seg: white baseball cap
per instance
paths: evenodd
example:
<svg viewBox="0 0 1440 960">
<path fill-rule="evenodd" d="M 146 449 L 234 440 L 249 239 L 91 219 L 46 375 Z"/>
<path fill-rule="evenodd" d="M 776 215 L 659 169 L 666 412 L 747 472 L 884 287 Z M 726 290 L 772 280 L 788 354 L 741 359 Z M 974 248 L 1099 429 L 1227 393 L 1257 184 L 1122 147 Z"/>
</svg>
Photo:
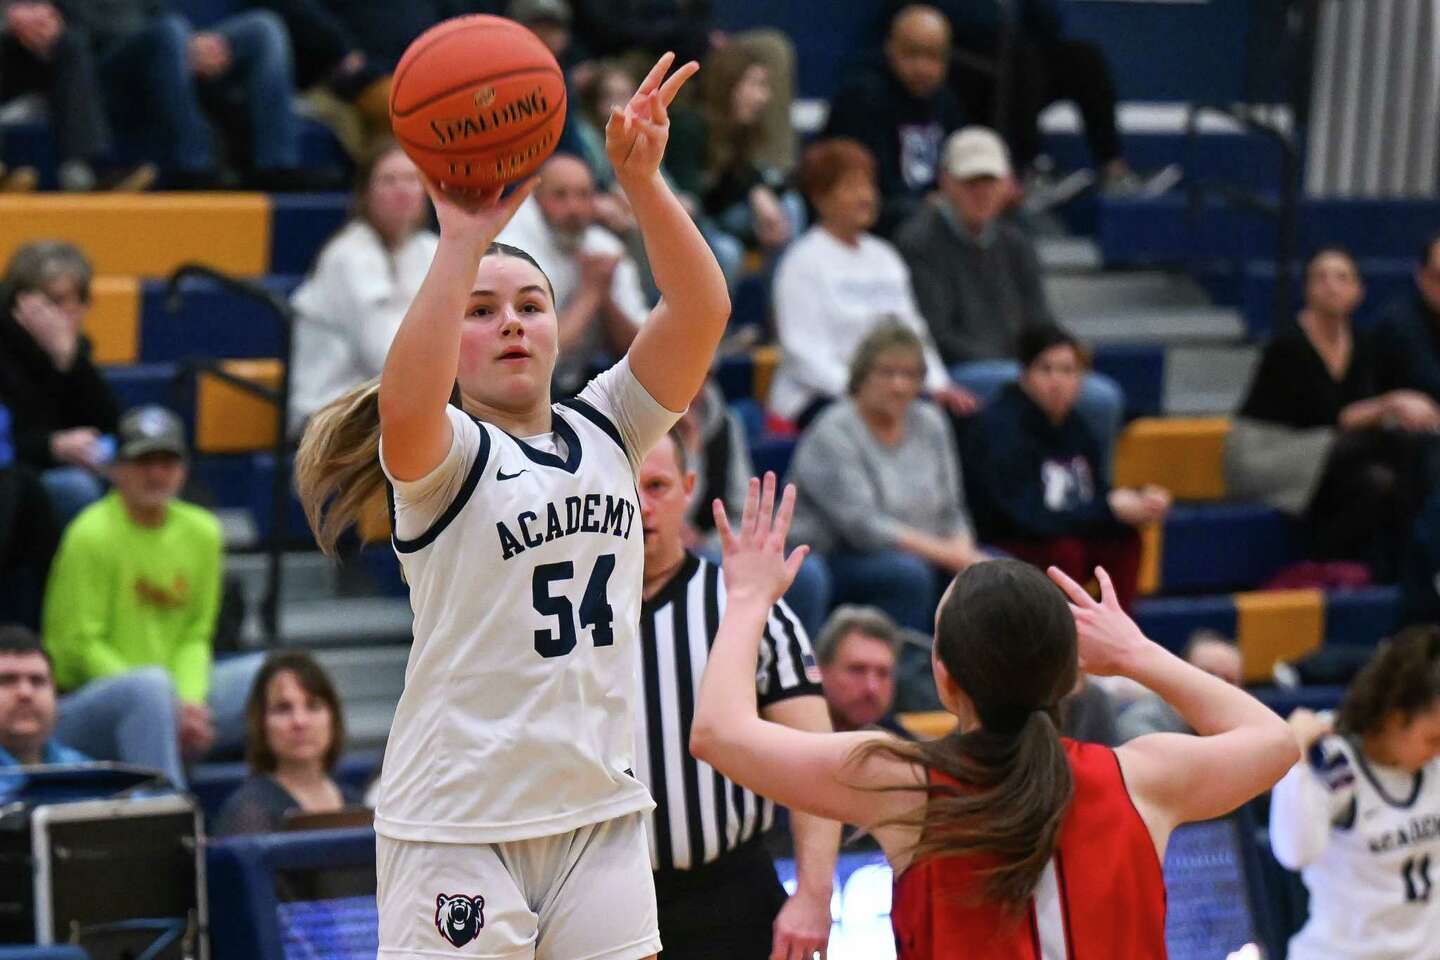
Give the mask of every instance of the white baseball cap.
<svg viewBox="0 0 1440 960">
<path fill-rule="evenodd" d="M 961 181 L 983 176 L 1009 177 L 1012 173 L 1008 150 L 1003 141 L 993 129 L 980 126 L 967 126 L 953 133 L 945 142 L 943 154 L 943 167 L 949 175 Z"/>
</svg>

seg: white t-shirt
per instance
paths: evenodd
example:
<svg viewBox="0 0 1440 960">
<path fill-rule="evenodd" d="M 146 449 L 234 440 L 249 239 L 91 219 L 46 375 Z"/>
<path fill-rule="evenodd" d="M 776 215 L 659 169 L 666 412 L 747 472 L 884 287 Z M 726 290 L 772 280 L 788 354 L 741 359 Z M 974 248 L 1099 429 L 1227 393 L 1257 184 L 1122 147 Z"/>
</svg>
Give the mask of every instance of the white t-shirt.
<svg viewBox="0 0 1440 960">
<path fill-rule="evenodd" d="M 1440 761 L 1434 761 L 1414 775 L 1368 762 L 1351 741 L 1331 735 L 1322 741 L 1276 785 L 1271 801 L 1270 838 L 1277 860 L 1288 868 L 1300 870 L 1310 896 L 1309 919 L 1289 944 L 1289 960 L 1435 960 L 1440 957 L 1440 868 Z"/>
<path fill-rule="evenodd" d="M 890 318 L 916 331 L 925 346 L 927 390 L 939 390 L 950 380 L 914 300 L 908 268 L 893 246 L 878 237 L 863 233 L 854 247 L 846 244 L 820 226 L 812 226 L 783 253 L 777 268 L 774 286 L 774 314 L 782 356 L 771 387 L 769 405 L 779 415 L 793 420 L 816 399 L 845 396 L 851 360 L 858 345 L 876 326 Z"/>
<path fill-rule="evenodd" d="M 374 228 L 357 218 L 341 229 L 319 254 L 313 272 L 293 294 L 291 303 L 301 316 L 294 330 L 292 391 L 290 396 L 289 429 L 294 432 L 313 413 L 348 390 L 379 375 L 395 335 L 431 264 L 439 238 L 427 229 L 417 232 L 392 253 L 386 250 Z"/>
<path fill-rule="evenodd" d="M 555 235 L 544 219 L 537 201 L 532 197 L 521 206 L 496 240 L 519 248 L 530 254 L 549 278 L 554 289 L 557 308 L 563 308 L 575 294 L 580 282 L 579 267 L 575 255 L 558 244 Z M 637 266 L 621 240 L 602 226 L 591 224 L 582 235 L 578 249 L 580 253 L 616 256 L 620 258 L 611 278 L 610 298 L 637 330 L 648 317 L 649 307 Z M 579 376 L 595 356 L 608 348 L 604 324 L 597 318 L 580 341 L 561 355 L 557 362 L 555 379 L 562 387 Z"/>
<path fill-rule="evenodd" d="M 448 457 L 429 475 L 412 483 L 392 480 L 395 544 L 410 591 L 416 624 L 405 684 L 386 749 L 375 827 L 393 840 L 489 844 L 552 835 L 654 806 L 645 787 L 635 776 L 632 701 L 635 696 L 644 557 L 635 474 L 642 459 L 679 417 L 653 400 L 624 360 L 589 383 L 576 400 L 553 405 L 553 434 L 522 439 L 447 407 L 454 437 Z"/>
</svg>

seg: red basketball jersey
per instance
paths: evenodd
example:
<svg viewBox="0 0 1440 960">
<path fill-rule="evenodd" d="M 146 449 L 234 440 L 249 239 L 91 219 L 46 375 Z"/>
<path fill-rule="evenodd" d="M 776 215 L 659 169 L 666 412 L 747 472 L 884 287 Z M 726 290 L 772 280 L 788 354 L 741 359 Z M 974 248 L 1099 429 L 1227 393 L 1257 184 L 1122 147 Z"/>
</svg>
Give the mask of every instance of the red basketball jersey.
<svg viewBox="0 0 1440 960">
<path fill-rule="evenodd" d="M 1116 756 L 1110 748 L 1067 740 L 1062 741 L 1074 776 L 1074 796 L 1062 823 L 1057 848 L 1026 911 L 1017 917 L 980 898 L 983 882 L 976 870 L 987 862 L 981 857 L 939 857 L 914 863 L 896 879 L 891 916 L 900 960 L 1164 960 L 1166 896 L 1162 868 L 1147 829 L 1127 792 Z M 931 772 L 932 782 L 949 779 Z"/>
</svg>

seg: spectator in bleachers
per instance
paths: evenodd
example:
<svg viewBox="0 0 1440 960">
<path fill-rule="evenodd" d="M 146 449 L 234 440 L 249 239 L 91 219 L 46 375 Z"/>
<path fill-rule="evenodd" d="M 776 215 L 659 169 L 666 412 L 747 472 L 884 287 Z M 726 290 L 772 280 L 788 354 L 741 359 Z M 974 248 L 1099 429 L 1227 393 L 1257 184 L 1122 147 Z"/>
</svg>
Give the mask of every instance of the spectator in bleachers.
<svg viewBox="0 0 1440 960">
<path fill-rule="evenodd" d="M 852 358 L 847 398 L 826 409 L 799 440 L 788 478 L 799 487 L 792 541 L 807 544 L 828 563 L 837 601 L 876 605 L 903 626 L 924 632 L 930 625 L 942 586 L 957 572 L 985 557 L 977 547 L 965 506 L 964 488 L 953 432 L 942 411 L 919 397 L 925 371 L 923 342 L 911 328 L 883 323 L 863 339 Z"/>
<path fill-rule="evenodd" d="M 45 584 L 60 539 L 60 527 L 54 516 L 53 507 L 41 481 L 27 468 L 11 463 L 0 467 L 0 582 L 5 586 L 0 592 L 0 621 L 15 621 L 36 629 L 40 626 Z"/>
<path fill-rule="evenodd" d="M 1378 391 L 1374 356 L 1367 338 L 1355 334 L 1350 316 L 1364 294 L 1356 262 L 1346 250 L 1331 247 L 1318 251 L 1306 266 L 1305 301 L 1294 330 L 1276 336 L 1266 345 L 1248 392 L 1227 438 L 1224 463 L 1227 488 L 1233 496 L 1261 500 L 1307 522 L 1313 560 L 1363 562 L 1378 581 L 1393 582 L 1410 530 L 1427 490 L 1426 458 L 1440 424 L 1440 404 L 1413 388 Z"/>
<path fill-rule="evenodd" d="M 1021 173 L 1028 174 L 1032 192 L 1044 193 L 1058 186 L 1033 176 L 1042 147 L 1039 116 L 1048 105 L 1061 100 L 1073 101 L 1081 115 L 1094 169 L 1099 172 L 1102 187 L 1113 190 L 1158 192 L 1176 183 L 1178 168 L 1168 168 L 1147 181 L 1136 175 L 1125 158 L 1116 120 L 1116 95 L 1107 58 L 1096 44 L 1066 37 L 1058 0 L 1016 0 L 1010 5 L 1015 33 L 1010 47 L 1011 63 L 1000 65 L 1002 4 L 969 0 L 932 0 L 949 19 L 955 41 L 949 80 L 968 116 L 1005 133 Z M 997 84 L 1002 71 L 1007 81 L 1004 100 L 1008 104 L 1007 117 L 996 116 Z M 903 5 L 903 0 L 890 0 L 889 11 Z M 1074 187 L 1054 198 L 1073 196 Z M 1094 178 L 1086 178 L 1075 185 L 1088 185 Z"/>
<path fill-rule="evenodd" d="M 700 198 L 703 212 L 721 230 L 750 248 L 774 254 L 791 240 L 804 218 L 803 203 L 786 185 L 786 173 L 761 159 L 770 133 L 762 122 L 767 106 L 773 102 L 771 69 L 762 58 L 741 44 L 728 44 L 714 53 L 700 74 L 702 93 L 698 112 L 682 107 L 672 112 L 671 144 L 665 168 L 679 190 Z"/>
<path fill-rule="evenodd" d="M 1110 571 L 1121 606 L 1130 610 L 1136 594 L 1141 553 L 1136 527 L 1164 520 L 1172 500 L 1167 491 L 1153 485 L 1138 489 L 1111 488 L 1105 476 L 1099 438 L 1075 409 L 1088 360 L 1081 344 L 1064 329 L 1050 325 L 1026 329 L 1020 336 L 1021 377 L 982 411 L 965 432 L 966 479 L 980 537 L 987 543 L 1042 568 L 1054 565 L 1078 581 L 1088 581 L 1098 565 Z"/>
<path fill-rule="evenodd" d="M 1440 623 L 1440 489 L 1430 493 L 1415 523 L 1403 561 L 1399 585 L 1401 597 L 1401 624 Z"/>
<path fill-rule="evenodd" d="M 834 610 L 816 638 L 815 649 L 825 698 L 834 731 L 841 732 L 880 727 L 907 739 L 912 738 L 897 721 L 892 709 L 895 700 L 898 653 L 902 641 L 900 629 L 884 611 L 872 606 L 842 605 Z"/>
<path fill-rule="evenodd" d="M 963 126 L 963 112 L 947 81 L 951 39 L 948 21 L 936 8 L 921 3 L 904 6 L 892 19 L 884 50 L 884 67 L 855 71 L 833 96 L 824 136 L 853 138 L 863 144 L 876 159 L 882 203 L 876 232 L 887 237 L 937 189 L 942 145 L 949 134 Z"/>
<path fill-rule="evenodd" d="M 291 101 L 296 87 L 286 24 L 274 12 L 252 9 L 241 11 L 204 30 L 197 30 L 165 0 L 111 0 L 80 4 L 73 9 L 77 25 L 85 29 L 95 51 L 105 103 L 116 127 L 135 128 L 145 132 L 150 149 L 161 155 L 170 186 L 185 188 L 212 188 L 223 184 L 221 159 L 212 142 L 210 119 L 231 133 L 230 142 L 247 142 L 250 154 L 242 160 L 247 186 L 270 190 L 313 186 L 310 176 L 300 171 L 299 123 Z"/>
<path fill-rule="evenodd" d="M 1287 869 L 1299 871 L 1309 894 L 1309 919 L 1288 943 L 1289 960 L 1361 960 L 1421 957 L 1433 952 L 1440 911 L 1440 897 L 1432 896 L 1440 854 L 1440 713 L 1440 630 L 1431 626 L 1410 628 L 1382 644 L 1347 689 L 1335 721 L 1302 708 L 1294 711 L 1288 719 L 1303 756 L 1275 787 L 1270 802 L 1269 837 L 1276 859 Z"/>
<path fill-rule="evenodd" d="M 311 414 L 346 391 L 371 378 L 378 377 L 391 342 L 430 265 L 439 238 L 428 228 L 429 206 L 418 169 L 394 141 L 381 140 L 358 167 L 352 219 L 324 246 L 308 279 L 293 293 L 292 304 L 302 318 L 296 326 L 292 357 L 293 373 L 289 422 L 291 431 L 297 433 Z"/>
<path fill-rule="evenodd" d="M 675 51 L 677 64 L 693 59 L 703 63 L 702 76 L 717 67 L 716 55 L 742 50 L 765 66 L 770 95 L 758 118 L 760 132 L 754 158 L 762 165 L 787 173 L 794 167 L 797 142 L 791 119 L 795 80 L 795 49 L 789 38 L 780 30 L 760 28 L 729 34 L 715 26 L 710 0 L 574 0 L 574 25 L 576 37 L 590 56 L 613 59 L 628 56 L 642 68 L 667 51 Z"/>
<path fill-rule="evenodd" d="M 334 812 L 363 802 L 359 793 L 337 782 L 332 775 L 344 746 L 343 708 L 333 684 L 325 670 L 307 652 L 291 651 L 270 655 L 256 676 L 245 705 L 247 779 L 228 798 L 219 813 L 212 831 L 217 836 L 281 831 L 293 812 L 314 813 Z"/>
<path fill-rule="evenodd" d="M 626 251 L 624 242 L 595 222 L 595 182 L 586 164 L 573 155 L 556 154 L 542 166 L 542 180 L 531 198 L 524 203 L 496 240 L 530 252 L 552 283 L 558 314 L 559 354 L 552 387 L 557 396 L 570 396 L 579 391 L 592 375 L 606 368 L 627 350 L 650 311 L 635 262 Z"/>
<path fill-rule="evenodd" d="M 1377 387 L 1380 391 L 1403 390 L 1419 391 L 1440 403 L 1440 233 L 1424 242 L 1414 275 L 1415 291 L 1388 304 L 1373 331 Z"/>
<path fill-rule="evenodd" d="M 844 394 L 851 359 L 863 337 L 886 320 L 911 328 L 924 343 L 925 387 L 934 399 L 956 413 L 973 413 L 976 399 L 951 381 L 915 303 L 905 262 L 888 242 L 867 232 L 874 224 L 879 209 L 874 160 L 864 146 L 851 139 L 818 141 L 804 151 L 800 182 L 819 219 L 783 252 L 777 266 L 773 290 L 775 327 L 783 354 L 770 388 L 770 410 L 804 428 L 826 406 Z"/>
<path fill-rule="evenodd" d="M 1183 658 L 1194 666 L 1234 686 L 1241 686 L 1243 679 L 1243 658 L 1235 642 L 1214 630 L 1197 630 L 1189 639 L 1183 651 Z M 1148 693 L 1119 713 L 1118 721 L 1119 732 L 1122 743 L 1150 733 L 1162 732 L 1191 734 L 1195 732 L 1172 706 L 1156 694 Z"/>
<path fill-rule="evenodd" d="M 178 753 L 195 760 L 213 751 L 224 756 L 244 744 L 243 701 L 260 664 L 258 655 L 236 656 L 213 666 L 213 636 L 221 597 L 222 545 L 220 522 L 208 511 L 176 499 L 187 475 L 184 427 L 177 415 L 156 405 L 129 410 L 120 423 L 112 492 L 82 512 L 64 533 L 46 593 L 43 636 L 55 662 L 57 684 L 68 693 L 61 706 L 64 738 L 96 757 L 132 759 L 126 752 L 149 750 L 163 755 L 159 766 L 179 781 Z M 141 696 L 170 723 L 140 733 L 141 743 L 126 743 L 126 733 L 109 724 L 119 697 Z"/>
<path fill-rule="evenodd" d="M 1018 340 L 1024 331 L 1055 322 L 1043 287 L 1039 260 L 1032 242 L 1020 228 L 1000 216 L 1007 201 L 1011 167 L 1006 147 L 993 130 L 967 126 L 945 141 L 940 179 L 943 202 L 925 205 L 896 233 L 895 242 L 909 266 L 917 304 L 955 381 L 985 402 L 1018 376 Z M 1084 376 L 1077 408 L 1101 443 L 1101 472 L 1108 475 L 1109 453 L 1123 417 L 1124 397 L 1117 383 L 1093 370 Z"/>
<path fill-rule="evenodd" d="M 112 150 L 110 126 L 105 116 L 93 52 L 83 31 L 72 27 L 64 10 L 71 0 L 0 0 L 0 104 L 27 94 L 38 93 L 46 98 L 59 163 L 58 178 L 61 189 L 75 191 L 102 189 L 132 191 L 146 189 L 157 177 L 152 165 L 96 171 Z"/>
<path fill-rule="evenodd" d="M 87 763 L 90 757 L 56 740 L 53 736 L 56 722 L 57 700 L 52 664 L 39 639 L 32 631 L 20 625 L 0 624 L 0 767 Z"/>
<path fill-rule="evenodd" d="M 59 542 L 60 528 L 47 492 L 41 480 L 28 468 L 15 462 L 8 410 L 0 404 L 0 581 L 7 588 L 0 592 L 0 621 L 15 620 L 35 629 L 39 627 L 43 593 L 49 569 Z"/>
<path fill-rule="evenodd" d="M 118 401 L 91 358 L 90 342 L 82 328 L 91 304 L 92 264 L 77 247 L 62 241 L 38 241 L 17 249 L 6 269 L 0 319 L 0 401 L 11 410 L 16 456 L 20 463 L 40 471 L 62 524 L 104 494 L 104 485 L 100 475 L 107 462 L 119 414 Z"/>
</svg>

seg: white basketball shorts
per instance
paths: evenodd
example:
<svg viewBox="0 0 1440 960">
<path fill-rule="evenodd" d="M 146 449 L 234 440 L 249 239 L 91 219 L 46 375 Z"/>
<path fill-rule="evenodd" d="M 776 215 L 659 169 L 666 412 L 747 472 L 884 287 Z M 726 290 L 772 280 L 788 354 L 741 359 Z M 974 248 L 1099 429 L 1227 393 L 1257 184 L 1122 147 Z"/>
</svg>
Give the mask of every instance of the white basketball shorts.
<svg viewBox="0 0 1440 960">
<path fill-rule="evenodd" d="M 377 890 L 380 960 L 438 957 L 507 960 L 638 960 L 660 952 L 655 894 L 643 813 L 636 813 L 553 836 L 492 844 L 458 844 L 403 841 L 377 836 Z"/>
</svg>

